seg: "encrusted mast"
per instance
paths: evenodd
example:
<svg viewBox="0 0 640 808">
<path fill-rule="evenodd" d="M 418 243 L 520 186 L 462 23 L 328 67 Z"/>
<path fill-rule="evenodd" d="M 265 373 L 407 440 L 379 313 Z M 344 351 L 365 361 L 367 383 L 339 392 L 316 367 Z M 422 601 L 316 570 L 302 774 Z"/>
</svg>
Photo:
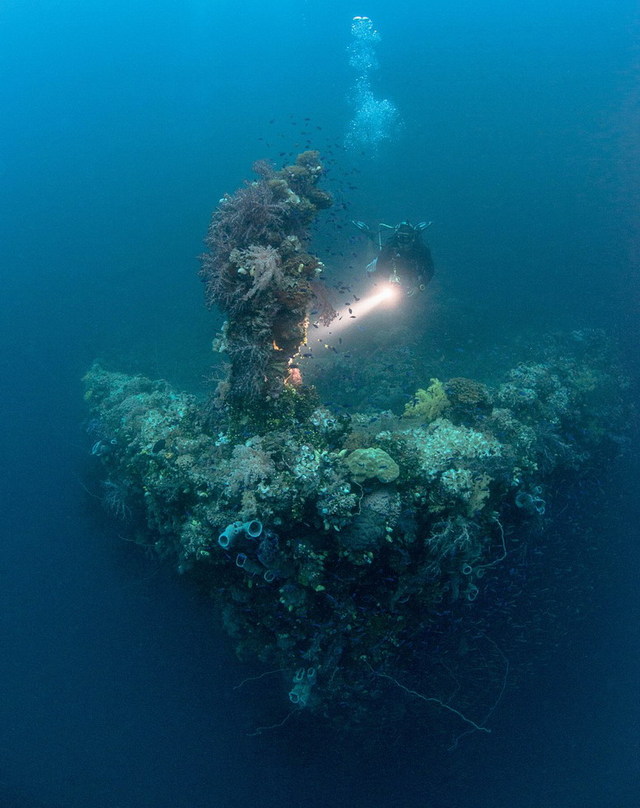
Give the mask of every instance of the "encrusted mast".
<svg viewBox="0 0 640 808">
<path fill-rule="evenodd" d="M 331 195 L 315 187 L 324 170 L 317 151 L 306 151 L 298 156 L 295 163 L 276 171 L 269 163 L 259 162 L 253 166 L 260 179 L 247 183 L 232 195 L 224 195 L 214 213 L 205 242 L 208 250 L 202 257 L 200 276 L 204 282 L 207 306 L 219 306 L 227 318 L 215 344 L 218 350 L 227 352 L 230 360 L 228 376 L 217 388 L 218 401 L 242 410 L 255 409 L 256 405 L 276 398 L 288 387 L 301 385 L 300 373 L 292 361 L 306 337 L 308 310 L 313 294 L 311 283 L 322 271 L 322 263 L 306 250 L 310 225 L 318 210 L 328 208 L 332 203 Z"/>
</svg>

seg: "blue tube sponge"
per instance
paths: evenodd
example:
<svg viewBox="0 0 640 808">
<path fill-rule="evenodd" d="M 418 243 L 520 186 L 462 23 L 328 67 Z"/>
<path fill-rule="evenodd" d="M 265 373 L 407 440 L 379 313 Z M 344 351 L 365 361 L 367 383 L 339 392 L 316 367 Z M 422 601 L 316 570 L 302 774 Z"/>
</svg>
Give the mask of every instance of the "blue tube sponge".
<svg viewBox="0 0 640 808">
<path fill-rule="evenodd" d="M 230 548 L 237 539 L 244 531 L 243 523 L 237 521 L 232 523 L 225 528 L 218 538 L 218 543 L 222 548 L 226 549 Z"/>
<path fill-rule="evenodd" d="M 293 678 L 292 687 L 288 695 L 292 704 L 300 706 L 301 708 L 307 706 L 311 695 L 311 691 L 316 681 L 317 672 L 313 666 L 308 668 L 301 668 L 296 671 Z"/>
<path fill-rule="evenodd" d="M 262 534 L 263 528 L 262 523 L 258 520 L 251 520 L 243 523 L 238 521 L 229 524 L 218 537 L 218 543 L 223 549 L 227 549 L 231 548 L 241 535 L 245 534 L 251 538 L 257 538 Z"/>
<path fill-rule="evenodd" d="M 251 520 L 242 524 L 241 528 L 249 537 L 253 538 L 257 538 L 262 534 L 263 528 L 262 523 L 258 520 Z"/>
</svg>

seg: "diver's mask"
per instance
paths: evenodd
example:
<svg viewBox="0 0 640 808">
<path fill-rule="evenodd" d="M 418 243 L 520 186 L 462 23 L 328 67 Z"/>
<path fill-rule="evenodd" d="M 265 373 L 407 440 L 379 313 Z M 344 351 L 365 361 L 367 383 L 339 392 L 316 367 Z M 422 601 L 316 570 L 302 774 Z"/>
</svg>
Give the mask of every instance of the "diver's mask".
<svg viewBox="0 0 640 808">
<path fill-rule="evenodd" d="M 395 240 L 399 247 L 406 248 L 413 244 L 416 240 L 420 231 L 407 221 L 404 221 L 394 227 Z"/>
</svg>

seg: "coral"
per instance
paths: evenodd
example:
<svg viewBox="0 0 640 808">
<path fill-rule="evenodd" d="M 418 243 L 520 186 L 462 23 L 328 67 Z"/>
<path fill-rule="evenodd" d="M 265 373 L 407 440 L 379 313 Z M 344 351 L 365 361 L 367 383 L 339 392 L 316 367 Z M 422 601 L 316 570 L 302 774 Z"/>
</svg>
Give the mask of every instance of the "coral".
<svg viewBox="0 0 640 808">
<path fill-rule="evenodd" d="M 369 479 L 376 479 L 383 483 L 390 483 L 398 478 L 400 470 L 398 465 L 386 451 L 378 448 L 368 448 L 366 449 L 356 449 L 345 458 L 345 462 L 355 482 L 361 483 Z"/>
<path fill-rule="evenodd" d="M 460 555 L 465 557 L 473 555 L 473 549 L 477 541 L 477 527 L 466 518 L 457 515 L 452 518 L 434 522 L 427 540 L 427 544 L 432 550 L 435 557 L 439 559 L 447 555 Z"/>
<path fill-rule="evenodd" d="M 238 277 L 230 258 L 233 251 L 246 249 L 253 244 L 268 244 L 272 241 L 278 242 L 282 238 L 287 208 L 285 201 L 277 199 L 272 188 L 265 180 L 245 184 L 233 195 L 225 195 L 220 201 L 218 209 L 213 216 L 205 242 L 208 251 L 201 256 L 202 265 L 200 276 L 205 285 L 205 298 L 208 306 L 218 305 L 224 310 L 234 310 L 238 305 Z"/>
<path fill-rule="evenodd" d="M 374 491 L 363 496 L 359 505 L 359 512 L 352 520 L 351 524 L 338 534 L 341 546 L 347 549 L 355 560 L 355 554 L 374 551 L 380 548 L 385 539 L 391 536 L 397 524 L 400 513 L 401 501 L 400 495 L 396 492 L 382 489 Z"/>
<path fill-rule="evenodd" d="M 497 394 L 497 401 L 501 406 L 510 408 L 523 421 L 534 421 L 544 417 L 550 423 L 557 424 L 570 413 L 572 402 L 569 391 L 557 372 L 558 368 L 552 368 L 544 363 L 522 363 L 509 372 L 506 382 L 499 387 Z"/>
<path fill-rule="evenodd" d="M 106 510 L 119 519 L 125 521 L 129 519 L 131 515 L 131 510 L 128 504 L 129 492 L 124 481 L 114 481 L 106 479 L 102 484 L 102 502 Z"/>
<path fill-rule="evenodd" d="M 536 470 L 537 436 L 535 429 L 519 420 L 514 415 L 512 411 L 506 408 L 493 408 L 485 424 L 502 443 L 510 445 L 517 455 L 521 467 L 530 470 Z"/>
<path fill-rule="evenodd" d="M 351 485 L 338 469 L 330 468 L 324 471 L 317 490 L 317 496 L 316 509 L 322 521 L 322 525 L 325 530 L 332 528 L 339 530 L 349 524 L 358 505 L 359 501 L 358 495 L 351 490 Z"/>
<path fill-rule="evenodd" d="M 504 447 L 492 436 L 461 425 L 457 426 L 442 418 L 435 421 L 425 430 L 412 430 L 405 433 L 408 443 L 417 451 L 422 474 L 428 479 L 432 480 L 447 469 L 456 468 L 463 464 L 479 460 L 499 460 L 504 454 Z"/>
<path fill-rule="evenodd" d="M 271 285 L 278 286 L 283 284 L 284 280 L 280 255 L 273 247 L 252 244 L 244 250 L 234 249 L 230 254 L 229 259 L 231 263 L 237 266 L 237 273 L 250 276 L 251 286 L 242 298 L 243 303 L 265 290 Z"/>
<path fill-rule="evenodd" d="M 324 172 L 318 152 L 308 151 L 299 155 L 295 163 L 276 172 L 262 162 L 256 165 L 261 178 L 245 185 L 234 194 L 224 196 L 212 218 L 205 242 L 208 250 L 201 258 L 200 276 L 205 285 L 205 299 L 209 306 L 217 305 L 228 317 L 216 347 L 226 352 L 230 360 L 228 376 L 218 388 L 216 402 L 218 406 L 226 405 L 246 421 L 253 419 L 257 400 L 267 405 L 281 395 L 286 385 L 299 388 L 302 383 L 299 367 L 292 368 L 292 361 L 305 339 L 308 314 L 314 295 L 311 284 L 322 270 L 322 264 L 303 248 L 309 236 L 309 227 L 317 211 L 331 205 L 331 196 L 315 187 Z"/>
<path fill-rule="evenodd" d="M 484 410 L 491 406 L 491 397 L 488 388 L 483 384 L 475 380 L 464 377 L 453 377 L 448 380 L 444 386 L 445 391 L 452 407 L 456 410 L 460 410 L 467 412 L 475 408 Z"/>
<path fill-rule="evenodd" d="M 490 497 L 491 493 L 490 487 L 492 479 L 488 474 L 483 473 L 473 478 L 473 486 L 471 494 L 468 501 L 468 507 L 467 512 L 470 517 L 474 516 L 485 507 L 487 501 Z"/>
<path fill-rule="evenodd" d="M 439 511 L 444 509 L 459 510 L 465 515 L 471 517 L 483 509 L 490 495 L 491 478 L 487 473 L 475 474 L 467 468 L 451 468 L 442 473 L 439 478 L 437 492 L 431 501 L 435 504 L 430 509 Z"/>
<path fill-rule="evenodd" d="M 590 364 L 566 357 L 558 346 L 559 358 L 547 357 L 549 380 L 533 371 L 540 418 L 552 407 L 564 407 L 555 394 L 566 389 L 573 422 L 537 420 L 526 408 L 522 418 L 505 406 L 494 408 L 481 431 L 473 413 L 457 412 L 462 424 L 443 417 L 424 425 L 383 412 L 346 418 L 314 403 L 304 417 L 281 419 L 272 430 L 239 438 L 225 419 L 206 422 L 194 397 L 173 391 L 166 383 L 109 372 L 95 364 L 85 376 L 86 397 L 93 413 L 88 430 L 92 462 L 102 471 L 104 480 L 125 490 L 132 534 L 149 551 L 174 560 L 179 571 L 193 574 L 217 602 L 221 619 L 242 659 L 254 657 L 282 673 L 290 701 L 284 707 L 312 711 L 339 726 L 366 726 L 382 717 L 397 721 L 402 705 L 380 690 L 381 672 L 392 678 L 396 668 L 424 671 L 430 690 L 443 693 L 442 671 L 462 683 L 457 699 L 477 682 L 478 668 L 462 675 L 456 659 L 473 657 L 473 638 L 483 631 L 481 601 L 510 602 L 519 565 L 534 562 L 522 551 L 532 531 L 544 528 L 545 494 L 553 480 L 586 463 L 593 446 L 612 447 L 603 437 L 625 415 L 617 398 L 606 400 L 603 393 L 621 388 L 602 369 L 602 384 L 589 391 L 582 382 Z M 505 383 L 514 384 L 528 372 L 521 367 Z"/>
<path fill-rule="evenodd" d="M 317 152 L 306 152 L 290 167 L 256 166 L 260 179 L 223 198 L 211 224 L 201 273 L 208 303 L 220 306 L 227 318 L 216 345 L 228 355 L 230 366 L 215 409 L 161 381 L 111 372 L 96 363 L 85 376 L 85 398 L 91 411 L 87 434 L 93 484 L 131 539 L 196 580 L 211 597 L 240 658 L 258 660 L 280 677 L 273 691 L 283 696 L 283 723 L 303 709 L 341 729 L 399 726 L 404 714 L 416 719 L 407 694 L 442 707 L 447 719 L 485 730 L 464 714 L 491 716 L 497 702 L 486 704 L 486 691 L 503 695 L 509 665 L 489 635 L 529 619 L 528 605 L 515 602 L 545 543 L 533 541 L 548 520 L 563 480 L 596 479 L 623 441 L 623 427 L 633 419 L 624 399 L 624 380 L 610 363 L 601 333 L 549 337 L 503 378 L 497 389 L 458 375 L 445 385 L 434 378 L 398 416 L 416 367 L 416 353 L 408 346 L 371 354 L 356 370 L 337 352 L 325 405 L 301 379 L 293 358 L 304 337 L 314 279 L 322 264 L 306 250 L 309 224 L 331 198 L 316 187 L 323 170 Z M 563 574 L 545 576 L 545 585 L 567 588 Z M 580 486 L 572 482 L 569 497 L 578 497 Z M 529 618 L 539 631 L 541 612 Z M 367 412 L 354 414 L 353 400 Z"/>
<path fill-rule="evenodd" d="M 429 387 L 426 390 L 421 388 L 417 390 L 411 402 L 406 405 L 404 410 L 403 417 L 407 418 L 418 419 L 427 423 L 433 421 L 440 416 L 445 409 L 450 406 L 450 402 L 445 391 L 443 384 L 437 378 L 431 378 Z"/>
<path fill-rule="evenodd" d="M 262 446 L 259 438 L 253 438 L 243 444 L 239 444 L 234 447 L 232 455 L 225 468 L 229 495 L 234 497 L 243 490 L 250 489 L 257 491 L 267 487 L 269 483 L 276 475 L 276 469 L 272 459 Z"/>
</svg>

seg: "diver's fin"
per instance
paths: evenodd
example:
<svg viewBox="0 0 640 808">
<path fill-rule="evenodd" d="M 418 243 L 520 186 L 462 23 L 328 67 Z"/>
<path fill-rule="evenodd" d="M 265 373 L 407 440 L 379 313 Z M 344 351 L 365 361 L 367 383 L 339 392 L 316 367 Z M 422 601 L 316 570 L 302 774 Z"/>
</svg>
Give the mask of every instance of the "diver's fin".
<svg viewBox="0 0 640 808">
<path fill-rule="evenodd" d="M 362 231 L 368 234 L 371 232 L 369 226 L 364 222 L 356 220 L 352 220 L 352 224 L 357 228 Z"/>
<path fill-rule="evenodd" d="M 374 233 L 368 225 L 364 222 L 357 220 L 352 220 L 352 224 L 365 234 L 374 244 L 377 240 L 379 243 L 379 234 Z"/>
</svg>

